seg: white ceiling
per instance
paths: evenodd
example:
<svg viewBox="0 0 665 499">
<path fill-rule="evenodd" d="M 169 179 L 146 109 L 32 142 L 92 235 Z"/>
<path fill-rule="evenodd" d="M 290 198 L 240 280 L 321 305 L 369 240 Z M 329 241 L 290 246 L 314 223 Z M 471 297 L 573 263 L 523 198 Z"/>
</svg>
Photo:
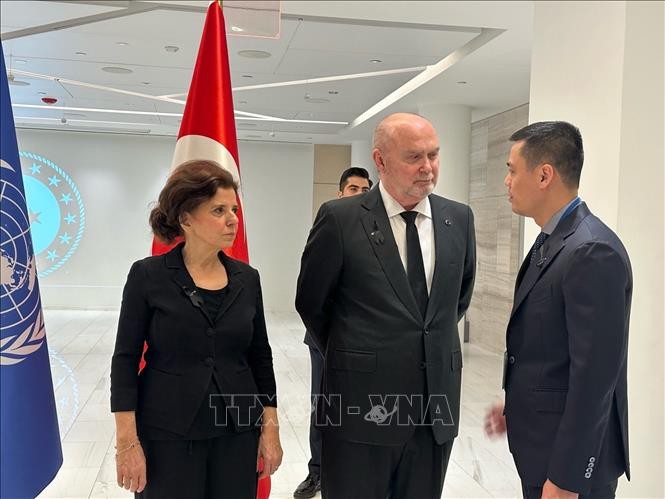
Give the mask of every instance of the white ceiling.
<svg viewBox="0 0 665 499">
<path fill-rule="evenodd" d="M 420 87 L 397 100 L 360 126 L 282 121 L 252 121 L 236 119 L 239 139 L 324 143 L 346 143 L 358 139 L 366 139 L 379 116 L 397 110 L 414 110 L 422 103 L 462 104 L 472 107 L 474 120 L 528 102 L 532 2 L 428 2 L 224 1 L 235 110 L 292 120 L 350 122 L 420 73 L 425 66 L 433 66 L 450 54 L 456 55 L 468 42 L 489 31 L 496 36 Z M 124 132 L 176 135 L 183 105 L 149 97 L 179 94 L 175 98 L 185 100 L 205 16 L 208 1 L 96 1 L 1 1 L 1 27 L 6 66 L 12 70 L 14 79 L 31 83 L 27 86 L 10 85 L 15 117 L 18 126 L 114 130 Z M 238 87 L 389 70 L 412 68 L 409 72 L 316 83 L 245 90 Z M 231 35 L 231 23 L 252 33 L 266 33 L 278 26 L 278 38 Z M 237 55 L 241 50 L 263 50 L 272 55 L 264 59 L 250 59 Z M 110 13 L 123 16 L 81 24 L 71 20 L 87 16 L 105 16 Z M 111 74 L 100 70 L 107 65 L 132 69 L 132 74 Z M 40 101 L 45 95 L 59 99 L 50 109 Z M 55 30 L 42 27 L 54 23 L 79 24 Z M 24 72 L 59 78 L 60 82 L 28 76 Z M 26 29 L 27 36 L 12 38 L 11 33 Z M 175 54 L 163 50 L 169 44 L 180 48 Z M 305 97 L 329 99 L 323 103 L 310 102 Z M 113 89 L 141 94 L 128 96 Z M 20 105 L 41 106 L 28 109 Z"/>
</svg>

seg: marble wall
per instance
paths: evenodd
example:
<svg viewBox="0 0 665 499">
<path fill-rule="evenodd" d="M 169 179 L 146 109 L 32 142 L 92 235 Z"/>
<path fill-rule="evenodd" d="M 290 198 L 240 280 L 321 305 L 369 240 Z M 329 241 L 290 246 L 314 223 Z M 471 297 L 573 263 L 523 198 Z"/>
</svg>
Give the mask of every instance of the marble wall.
<svg viewBox="0 0 665 499">
<path fill-rule="evenodd" d="M 336 198 L 339 190 L 339 180 L 343 172 L 351 166 L 351 145 L 315 144 L 314 149 L 313 197 L 312 210 L 312 221 L 314 220 L 321 205 L 325 202 Z"/>
<path fill-rule="evenodd" d="M 477 274 L 474 294 L 467 316 L 469 323 L 469 341 L 493 352 L 503 352 L 505 348 L 505 331 L 512 304 L 514 283 L 521 261 L 521 218 L 512 213 L 503 182 L 507 170 L 506 163 L 510 147 L 509 137 L 515 131 L 528 124 L 528 103 L 516 108 L 485 119 L 472 124 L 470 188 L 469 201 L 475 216 L 477 244 Z"/>
</svg>

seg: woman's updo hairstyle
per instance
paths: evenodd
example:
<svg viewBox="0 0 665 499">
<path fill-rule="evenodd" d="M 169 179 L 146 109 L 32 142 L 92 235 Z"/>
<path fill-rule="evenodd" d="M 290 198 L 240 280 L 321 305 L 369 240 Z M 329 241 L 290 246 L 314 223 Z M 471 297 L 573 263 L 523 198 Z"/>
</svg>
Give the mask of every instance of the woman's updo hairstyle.
<svg viewBox="0 0 665 499">
<path fill-rule="evenodd" d="M 183 215 L 196 209 L 199 205 L 215 196 L 219 188 L 226 189 L 232 189 L 237 193 L 238 187 L 231 174 L 226 170 L 213 162 L 204 160 L 196 160 L 177 167 L 171 174 L 159 195 L 157 203 L 150 213 L 149 222 L 155 236 L 168 245 L 176 238 L 183 235 L 180 221 Z"/>
</svg>

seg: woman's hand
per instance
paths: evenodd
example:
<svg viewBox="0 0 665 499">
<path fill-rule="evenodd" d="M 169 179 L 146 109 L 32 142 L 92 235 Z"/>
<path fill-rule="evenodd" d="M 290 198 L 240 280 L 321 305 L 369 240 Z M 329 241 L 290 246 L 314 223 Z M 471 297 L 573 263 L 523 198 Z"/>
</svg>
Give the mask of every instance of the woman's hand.
<svg viewBox="0 0 665 499">
<path fill-rule="evenodd" d="M 259 480 L 274 473 L 278 468 L 281 463 L 283 454 L 279 438 L 279 427 L 277 421 L 277 415 L 276 408 L 270 407 L 266 407 L 263 416 L 263 422 L 261 434 L 259 440 L 257 466 L 258 470 L 258 461 L 263 457 L 263 469 L 259 476 Z"/>
<path fill-rule="evenodd" d="M 137 435 L 136 420 L 134 411 L 114 412 L 116 425 L 116 461 L 117 481 L 118 485 L 132 492 L 142 492 L 147 482 L 146 473 L 146 461 L 144 453 Z"/>
<path fill-rule="evenodd" d="M 146 469 L 146 459 L 141 445 L 137 439 L 132 443 L 126 443 L 118 442 L 117 448 L 116 461 L 117 481 L 118 485 L 132 492 L 142 492 L 147 484 Z"/>
</svg>

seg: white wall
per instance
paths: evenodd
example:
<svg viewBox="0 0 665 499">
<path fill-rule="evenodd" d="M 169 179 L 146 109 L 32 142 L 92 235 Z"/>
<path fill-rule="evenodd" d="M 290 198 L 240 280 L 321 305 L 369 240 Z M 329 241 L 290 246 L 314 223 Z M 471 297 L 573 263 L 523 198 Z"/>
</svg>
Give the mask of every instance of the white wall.
<svg viewBox="0 0 665 499">
<path fill-rule="evenodd" d="M 260 271 L 266 309 L 294 312 L 295 288 L 300 265 L 300 259 L 311 226 L 314 149 L 313 145 L 276 143 L 240 142 L 240 158 L 251 264 Z"/>
<path fill-rule="evenodd" d="M 19 149 L 37 154 L 54 162 L 72 178 L 81 193 L 86 215 L 85 231 L 77 250 L 63 267 L 39 279 L 44 306 L 68 308 L 115 308 L 119 306 L 121 291 L 132 261 L 150 254 L 151 235 L 147 223 L 150 202 L 155 200 L 159 189 L 165 180 L 170 164 L 174 140 L 170 138 L 28 130 L 18 129 Z"/>
<path fill-rule="evenodd" d="M 77 185 L 84 202 L 86 214 L 86 227 L 79 247 L 63 267 L 39 280 L 45 307 L 85 309 L 113 309 L 119 307 L 121 291 L 129 268 L 133 261 L 149 255 L 152 238 L 147 221 L 150 205 L 156 198 L 167 176 L 175 143 L 175 138 L 47 131 L 18 129 L 19 149 L 36 153 L 52 161 L 65 170 Z M 251 264 L 261 271 L 266 309 L 275 310 L 293 310 L 294 292 L 300 257 L 311 223 L 313 146 L 275 143 L 240 142 L 240 159 Z"/>
<path fill-rule="evenodd" d="M 529 121 L 558 120 L 570 121 L 580 129 L 585 147 L 585 160 L 581 179 L 580 192 L 594 213 L 611 227 L 616 227 L 617 214 L 618 170 L 620 143 L 621 100 L 625 28 L 625 2 L 578 2 L 564 5 L 559 2 L 536 2 L 535 7 Z M 525 225 L 524 244 L 526 253 L 540 230 L 529 220 Z"/>
</svg>

